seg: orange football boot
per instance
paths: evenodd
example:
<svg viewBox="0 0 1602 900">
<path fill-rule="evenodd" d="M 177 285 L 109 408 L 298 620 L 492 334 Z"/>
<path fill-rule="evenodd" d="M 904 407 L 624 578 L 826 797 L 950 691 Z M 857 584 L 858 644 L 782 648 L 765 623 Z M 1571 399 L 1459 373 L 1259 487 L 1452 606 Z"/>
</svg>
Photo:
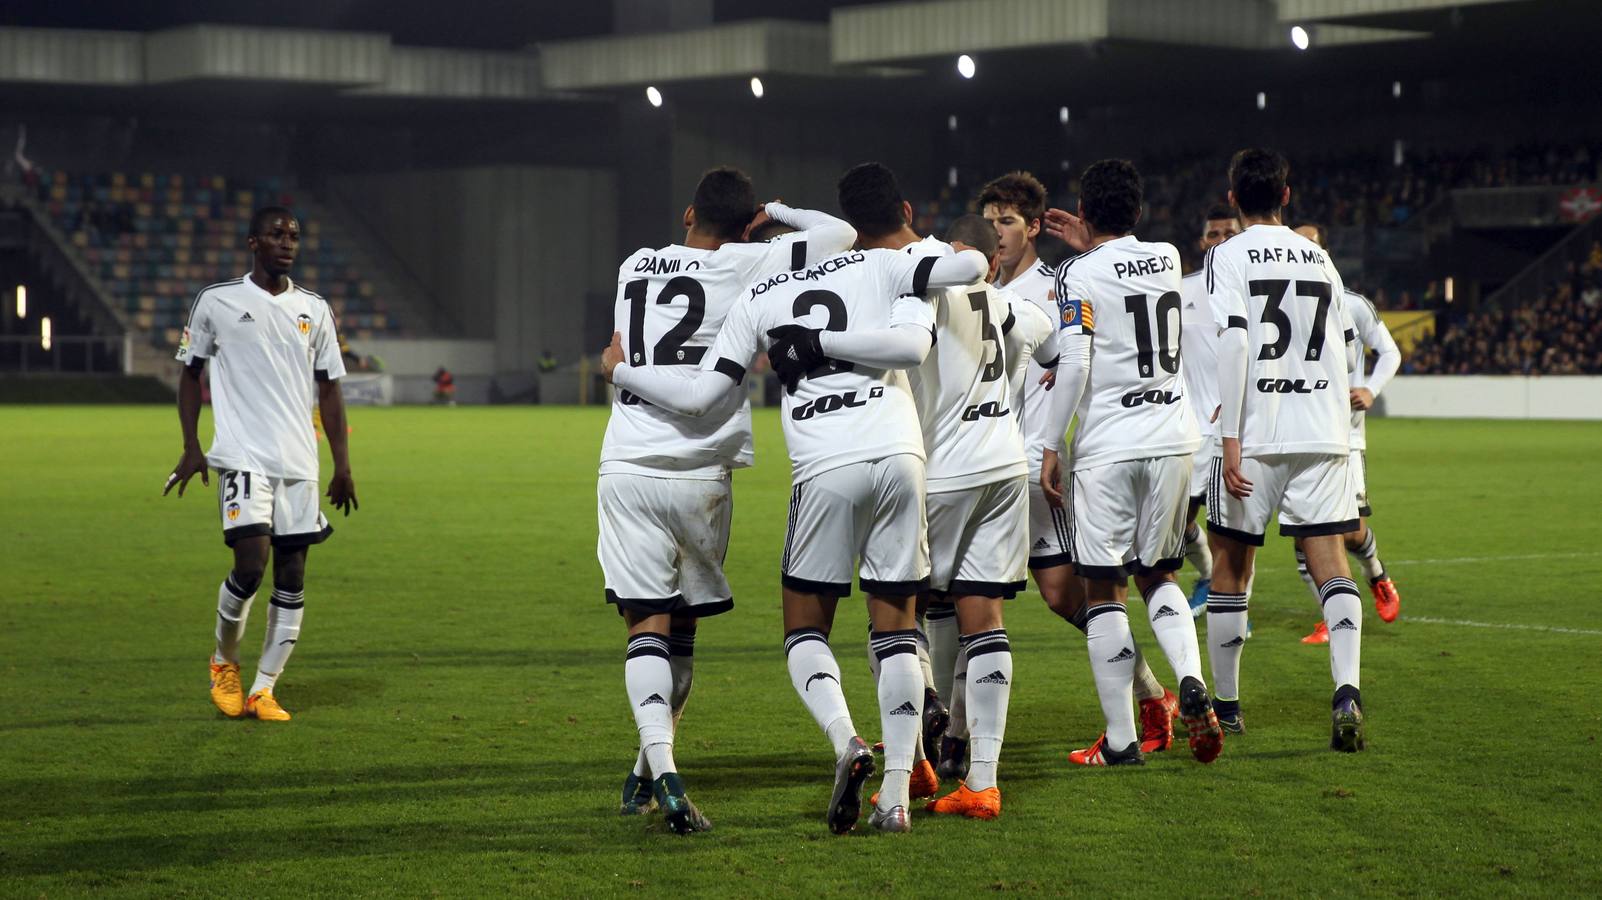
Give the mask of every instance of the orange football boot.
<svg viewBox="0 0 1602 900">
<path fill-rule="evenodd" d="M 1161 752 L 1166 750 L 1171 746 L 1173 737 L 1173 719 L 1179 716 L 1179 705 L 1177 696 L 1165 688 L 1162 697 L 1139 701 L 1141 734 L 1140 735 L 1140 747 L 1143 753 Z"/>
<path fill-rule="evenodd" d="M 926 759 L 915 762 L 909 778 L 909 798 L 916 800 L 935 796 L 938 792 L 940 784 L 934 766 Z"/>
<path fill-rule="evenodd" d="M 1300 639 L 1300 642 L 1304 644 L 1327 644 L 1329 641 L 1329 632 L 1326 622 L 1319 621 L 1312 632 Z"/>
<path fill-rule="evenodd" d="M 1111 750 L 1106 746 L 1106 734 L 1102 734 L 1091 747 L 1072 751 L 1068 754 L 1069 761 L 1075 764 L 1089 766 L 1144 765 L 1144 759 L 1137 742 L 1122 752 Z"/>
<path fill-rule="evenodd" d="M 964 784 L 960 784 L 957 790 L 928 804 L 925 810 L 937 814 L 960 815 L 970 818 L 992 820 L 998 818 L 1001 812 L 1001 799 L 998 787 L 993 786 L 981 791 L 972 791 Z"/>
<path fill-rule="evenodd" d="M 1375 601 L 1375 609 L 1380 619 L 1386 623 L 1394 622 L 1399 614 L 1400 596 L 1392 580 L 1385 574 L 1380 578 L 1371 582 L 1371 588 Z"/>
</svg>

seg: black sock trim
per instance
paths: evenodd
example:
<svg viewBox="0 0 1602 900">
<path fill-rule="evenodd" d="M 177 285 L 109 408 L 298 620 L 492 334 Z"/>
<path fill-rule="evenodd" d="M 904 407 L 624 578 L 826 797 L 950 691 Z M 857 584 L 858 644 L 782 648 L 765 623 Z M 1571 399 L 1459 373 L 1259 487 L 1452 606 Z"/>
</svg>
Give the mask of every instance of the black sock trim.
<svg viewBox="0 0 1602 900">
<path fill-rule="evenodd" d="M 916 654 L 917 650 L 916 630 L 896 630 L 894 631 L 870 632 L 870 647 L 876 658 L 882 661 L 896 655 L 907 654 Z"/>
<path fill-rule="evenodd" d="M 653 656 L 668 659 L 670 654 L 667 637 L 652 633 L 642 633 L 630 637 L 627 642 L 626 651 L 626 660 L 640 657 Z"/>
<path fill-rule="evenodd" d="M 970 661 L 976 658 L 990 653 L 1005 652 L 1010 652 L 1010 643 L 1005 628 L 982 632 L 969 636 L 962 636 L 960 640 L 963 646 L 963 651 Z"/>
<path fill-rule="evenodd" d="M 1127 617 L 1127 608 L 1125 604 L 1117 603 L 1111 603 L 1088 607 L 1085 613 L 1086 617 L 1086 627 L 1088 630 L 1088 624 L 1098 616 L 1114 612 L 1124 613 Z"/>
<path fill-rule="evenodd" d="M 783 639 L 783 645 L 786 655 L 792 652 L 798 645 L 810 641 L 817 641 L 828 645 L 828 635 L 820 629 L 812 628 L 800 628 L 788 632 Z"/>
</svg>

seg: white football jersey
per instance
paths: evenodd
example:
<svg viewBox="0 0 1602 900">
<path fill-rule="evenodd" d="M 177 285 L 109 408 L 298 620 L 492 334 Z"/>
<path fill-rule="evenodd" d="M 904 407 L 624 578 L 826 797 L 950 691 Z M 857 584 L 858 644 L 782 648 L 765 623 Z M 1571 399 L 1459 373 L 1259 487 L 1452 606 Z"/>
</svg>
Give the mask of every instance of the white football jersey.
<svg viewBox="0 0 1602 900">
<path fill-rule="evenodd" d="M 1204 443 L 1217 444 L 1217 429 L 1214 417 L 1219 407 L 1218 372 L 1217 367 L 1219 330 L 1210 311 L 1204 273 L 1199 269 L 1183 277 L 1181 283 L 1181 369 L 1188 398 Z"/>
<path fill-rule="evenodd" d="M 637 251 L 620 266 L 613 324 L 624 346 L 626 366 L 682 366 L 688 378 L 700 368 L 729 312 L 753 280 L 809 262 L 808 255 L 828 255 L 844 248 L 810 246 L 804 232 L 795 232 L 761 244 L 728 243 L 712 251 L 678 245 Z M 685 417 L 653 405 L 627 391 L 616 390 L 602 448 L 600 474 L 623 473 L 708 478 L 721 477 L 726 468 L 751 466 L 753 456 L 749 402 L 743 392 L 729 392 L 705 417 Z"/>
<path fill-rule="evenodd" d="M 1009 375 L 1012 367 L 1006 352 L 1006 335 L 1015 323 L 1010 303 L 1003 294 L 982 281 L 931 293 L 926 305 L 934 318 L 934 345 L 922 364 L 908 372 L 920 419 L 927 458 L 926 473 L 929 493 L 962 490 L 1028 474 Z M 928 238 L 903 248 L 911 256 L 948 255 L 955 251 L 943 242 Z M 903 309 L 924 302 L 919 297 L 897 299 L 891 319 L 895 325 L 904 322 Z"/>
<path fill-rule="evenodd" d="M 1072 469 L 1076 471 L 1121 461 L 1194 453 L 1201 441 L 1194 414 L 1185 399 L 1180 370 L 1182 329 L 1179 254 L 1171 244 L 1143 242 L 1129 234 L 1102 244 L 1063 263 L 1058 269 L 1056 287 L 1062 332 L 1091 336 L 1090 368 L 1071 447 Z"/>
<path fill-rule="evenodd" d="M 1033 429 L 1033 424 L 1049 417 L 1050 392 L 1040 382 L 1048 369 L 1031 357 L 1026 367 L 1020 383 L 1014 386 L 1016 394 L 1015 407 L 1020 413 L 1020 425 L 1026 438 L 1026 456 L 1032 481 L 1037 481 L 1042 457 L 1047 441 Z M 1055 270 L 1043 262 L 1037 261 L 1031 268 L 1000 287 L 1014 293 L 1035 307 L 1052 323 L 1057 322 L 1058 312 L 1055 291 Z M 1061 457 L 1066 453 L 1065 443 L 1060 437 L 1056 449 Z"/>
<path fill-rule="evenodd" d="M 739 380 L 759 353 L 765 352 L 770 342 L 766 332 L 782 325 L 795 324 L 832 331 L 870 331 L 892 327 L 892 300 L 904 294 L 919 292 L 935 259 L 884 249 L 842 253 L 795 272 L 782 272 L 750 285 L 728 316 L 705 365 Z M 841 466 L 906 453 L 925 459 L 921 428 L 907 373 L 834 360 L 827 371 L 802 378 L 795 394 L 784 393 L 781 416 L 795 483 Z M 934 320 L 927 303 L 907 304 L 897 315 L 933 330 Z"/>
<path fill-rule="evenodd" d="M 1399 352 L 1393 338 L 1370 300 L 1366 296 L 1347 290 L 1345 297 L 1345 310 L 1348 328 L 1353 332 L 1355 338 L 1349 350 L 1349 367 L 1350 387 L 1354 389 L 1370 386 L 1365 364 L 1367 349 L 1373 349 L 1382 355 Z M 1366 450 L 1366 411 L 1352 409 L 1351 417 L 1350 447 L 1354 450 Z"/>
<path fill-rule="evenodd" d="M 1248 336 L 1247 380 L 1239 436 L 1243 456 L 1295 453 L 1348 454 L 1351 429 L 1344 284 L 1324 249 L 1282 225 L 1255 224 L 1208 251 L 1205 276 L 1214 320 L 1218 328 L 1244 327 Z"/>
<path fill-rule="evenodd" d="M 195 301 L 176 356 L 184 365 L 211 361 L 211 391 L 215 436 L 206 460 L 214 468 L 249 472 L 290 480 L 317 480 L 319 463 L 313 417 L 318 381 L 338 379 L 345 374 L 333 314 L 323 298 L 292 283 L 284 293 L 272 295 L 246 277 L 204 288 Z"/>
</svg>

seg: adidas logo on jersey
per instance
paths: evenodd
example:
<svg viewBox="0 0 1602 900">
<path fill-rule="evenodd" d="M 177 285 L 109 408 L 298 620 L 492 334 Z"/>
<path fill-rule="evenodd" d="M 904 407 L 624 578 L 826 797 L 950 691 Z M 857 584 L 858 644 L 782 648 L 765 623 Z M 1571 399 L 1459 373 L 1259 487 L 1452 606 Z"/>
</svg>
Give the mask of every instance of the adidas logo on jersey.
<svg viewBox="0 0 1602 900">
<path fill-rule="evenodd" d="M 1344 618 L 1331 628 L 1330 631 L 1339 630 L 1357 630 L 1357 626 L 1348 618 Z"/>
<path fill-rule="evenodd" d="M 1048 549 L 1050 545 L 1045 538 L 1038 538 L 1033 545 L 1033 550 L 1041 550 Z"/>
<path fill-rule="evenodd" d="M 654 693 L 643 700 L 638 705 L 643 708 L 645 706 L 655 704 L 668 705 L 659 693 Z"/>
<path fill-rule="evenodd" d="M 1005 685 L 1009 683 L 1007 678 L 998 669 L 989 674 L 981 677 L 975 680 L 975 684 L 990 684 Z"/>
<path fill-rule="evenodd" d="M 1245 638 L 1241 636 L 1236 636 L 1236 637 L 1219 645 L 1222 648 L 1241 646 L 1245 643 Z"/>
<path fill-rule="evenodd" d="M 1132 648 L 1127 646 L 1113 657 L 1107 659 L 1107 662 L 1112 663 L 1133 659 L 1135 655 Z"/>
<path fill-rule="evenodd" d="M 1179 615 L 1172 607 L 1165 604 L 1152 617 L 1153 620 Z"/>
<path fill-rule="evenodd" d="M 834 680 L 839 684 L 838 678 L 831 673 L 823 672 L 817 672 L 810 676 L 804 685 L 803 692 L 808 691 L 812 682 L 818 680 Z"/>
<path fill-rule="evenodd" d="M 919 715 L 919 712 L 914 706 L 911 701 L 907 701 L 902 704 L 889 713 L 893 716 L 899 716 L 910 715 L 914 716 Z"/>
<path fill-rule="evenodd" d="M 254 319 L 247 310 L 238 320 L 239 323 L 254 323 Z"/>
</svg>

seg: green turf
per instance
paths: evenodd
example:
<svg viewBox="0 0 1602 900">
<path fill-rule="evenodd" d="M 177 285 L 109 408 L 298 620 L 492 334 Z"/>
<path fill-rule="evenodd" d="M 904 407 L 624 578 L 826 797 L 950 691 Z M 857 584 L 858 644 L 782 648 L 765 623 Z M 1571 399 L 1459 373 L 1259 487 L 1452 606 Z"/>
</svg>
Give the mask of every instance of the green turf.
<svg viewBox="0 0 1602 900">
<path fill-rule="evenodd" d="M 297 718 L 287 726 L 221 719 L 204 693 L 217 585 L 229 567 L 210 490 L 162 499 L 159 489 L 179 450 L 174 414 L 164 408 L 0 408 L 0 771 L 0 894 L 13 895 L 593 894 L 677 891 L 697 895 L 965 895 L 974 890 L 1180 896 L 1374 893 L 1595 895 L 1602 890 L 1602 750 L 1596 692 L 1602 681 L 1601 427 L 1592 424 L 1374 421 L 1369 474 L 1379 540 L 1404 596 L 1404 616 L 1576 629 L 1584 633 L 1366 619 L 1363 657 L 1371 752 L 1351 757 L 1328 753 L 1328 654 L 1296 642 L 1315 619 L 1282 541 L 1271 540 L 1252 603 L 1256 633 L 1243 660 L 1248 733 L 1207 768 L 1174 751 L 1137 770 L 1073 770 L 1062 757 L 1101 728 L 1080 634 L 1052 618 L 1032 592 L 1008 608 L 1017 672 L 1002 771 L 1006 813 L 994 824 L 915 817 L 913 835 L 831 837 L 821 821 L 831 764 L 826 743 L 791 691 L 781 653 L 776 570 L 785 518 L 787 473 L 776 417 L 758 413 L 759 467 L 736 475 L 735 537 L 728 561 L 738 609 L 705 625 L 677 755 L 689 787 L 718 830 L 685 839 L 614 812 L 635 736 L 622 689 L 623 628 L 603 599 L 594 552 L 594 474 L 604 409 L 355 409 L 352 449 L 362 506 L 310 559 L 305 632 L 277 693 Z M 844 603 L 835 641 L 858 724 L 871 740 L 879 728 L 863 650 L 864 611 Z M 247 640 L 247 680 L 266 613 L 262 598 Z"/>
</svg>

